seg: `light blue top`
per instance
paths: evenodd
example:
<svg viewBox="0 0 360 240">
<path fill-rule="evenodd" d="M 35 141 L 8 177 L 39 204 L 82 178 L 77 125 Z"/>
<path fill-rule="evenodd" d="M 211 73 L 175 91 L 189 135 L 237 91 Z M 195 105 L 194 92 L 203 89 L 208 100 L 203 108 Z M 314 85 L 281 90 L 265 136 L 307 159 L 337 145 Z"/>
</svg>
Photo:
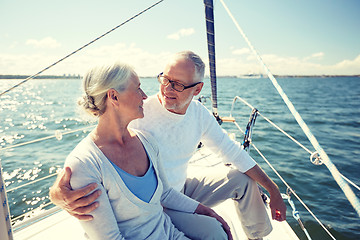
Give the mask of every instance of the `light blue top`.
<svg viewBox="0 0 360 240">
<path fill-rule="evenodd" d="M 149 158 L 149 167 L 147 171 L 143 176 L 139 177 L 128 173 L 110 161 L 113 166 L 120 176 L 125 184 L 132 193 L 140 199 L 144 201 L 145 202 L 149 203 L 152 197 L 155 192 L 157 185 L 158 184 L 157 179 L 152 162 Z"/>
</svg>

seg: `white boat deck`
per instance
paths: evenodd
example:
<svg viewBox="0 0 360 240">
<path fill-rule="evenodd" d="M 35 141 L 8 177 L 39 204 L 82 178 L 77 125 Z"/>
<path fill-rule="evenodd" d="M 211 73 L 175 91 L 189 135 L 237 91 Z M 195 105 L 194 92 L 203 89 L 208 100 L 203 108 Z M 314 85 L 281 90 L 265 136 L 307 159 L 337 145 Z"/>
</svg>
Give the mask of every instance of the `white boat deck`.
<svg viewBox="0 0 360 240">
<path fill-rule="evenodd" d="M 15 226 L 14 235 L 14 240 L 56 240 L 60 239 L 73 240 L 77 240 L 86 239 L 85 234 L 78 220 L 74 218 L 64 211 L 54 208 L 33 219 L 31 223 L 23 223 Z M 242 230 L 241 224 L 237 217 L 234 204 L 232 200 L 228 200 L 223 203 L 215 207 L 214 210 L 226 220 L 230 226 L 234 239 L 247 239 Z M 290 240 L 298 238 L 286 221 L 282 222 L 272 221 L 273 230 L 270 235 L 266 236 L 263 240 L 279 240 L 283 239 Z M 189 170 L 192 171 L 200 171 L 205 166 L 213 166 L 217 164 L 215 159 L 204 150 L 203 150 L 196 153 L 193 159 L 196 159 Z"/>
</svg>

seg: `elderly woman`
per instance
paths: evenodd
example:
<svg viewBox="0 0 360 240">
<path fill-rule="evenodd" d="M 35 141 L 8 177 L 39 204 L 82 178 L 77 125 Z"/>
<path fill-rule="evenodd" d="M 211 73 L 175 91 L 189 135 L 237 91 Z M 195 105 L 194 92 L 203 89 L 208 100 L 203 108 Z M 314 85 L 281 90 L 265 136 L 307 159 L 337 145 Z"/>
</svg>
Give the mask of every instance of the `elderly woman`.
<svg viewBox="0 0 360 240">
<path fill-rule="evenodd" d="M 184 234 L 176 229 L 167 215 L 163 212 L 163 207 L 191 214 L 195 213 L 215 217 L 224 227 L 228 228 L 225 222 L 214 211 L 177 191 L 173 190 L 168 184 L 161 166 L 159 152 L 155 140 L 147 133 L 128 128 L 128 124 L 135 119 L 143 117 L 143 101 L 147 97 L 140 87 L 140 82 L 136 73 L 127 65 L 116 63 L 117 64 L 94 68 L 89 71 L 84 78 L 83 85 L 85 94 L 79 103 L 86 110 L 93 115 L 98 117 L 98 123 L 95 129 L 84 138 L 69 155 L 64 166 L 72 169 L 71 185 L 75 190 L 95 181 L 102 193 L 99 199 L 99 206 L 93 213 L 93 221 L 80 221 L 90 239 L 188 239 Z"/>
</svg>

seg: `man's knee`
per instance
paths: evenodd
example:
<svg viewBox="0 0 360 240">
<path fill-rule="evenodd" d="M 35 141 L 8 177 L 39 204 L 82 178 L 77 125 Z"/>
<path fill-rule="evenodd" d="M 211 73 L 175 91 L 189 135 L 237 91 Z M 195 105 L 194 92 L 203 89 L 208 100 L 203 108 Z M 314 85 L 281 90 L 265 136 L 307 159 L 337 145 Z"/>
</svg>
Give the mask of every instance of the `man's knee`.
<svg viewBox="0 0 360 240">
<path fill-rule="evenodd" d="M 246 192 L 249 191 L 255 191 L 259 193 L 260 194 L 258 191 L 257 183 L 255 181 L 245 174 L 237 170 L 234 169 L 230 171 L 229 172 L 227 176 L 229 181 L 227 186 L 229 189 L 233 189 L 235 196 L 233 196 L 233 199 L 241 199 Z"/>
<path fill-rule="evenodd" d="M 253 182 L 253 180 L 248 176 L 244 173 L 243 173 L 236 169 L 232 169 L 228 172 L 227 177 L 229 180 L 230 181 L 238 184 L 241 183 Z"/>
</svg>

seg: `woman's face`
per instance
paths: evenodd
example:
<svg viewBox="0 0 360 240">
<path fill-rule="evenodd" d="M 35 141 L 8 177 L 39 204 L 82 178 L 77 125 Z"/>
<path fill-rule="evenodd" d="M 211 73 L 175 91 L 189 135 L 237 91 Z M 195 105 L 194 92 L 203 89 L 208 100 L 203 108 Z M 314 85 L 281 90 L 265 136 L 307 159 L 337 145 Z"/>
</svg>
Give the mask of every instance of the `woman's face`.
<svg viewBox="0 0 360 240">
<path fill-rule="evenodd" d="M 122 116 L 126 116 L 130 121 L 138 118 L 142 118 L 144 117 L 143 108 L 143 102 L 147 97 L 147 96 L 140 87 L 140 81 L 138 77 L 139 76 L 133 75 L 129 81 L 129 85 L 128 86 L 123 92 L 119 93 L 118 98 L 119 96 L 119 109 Z"/>
</svg>

